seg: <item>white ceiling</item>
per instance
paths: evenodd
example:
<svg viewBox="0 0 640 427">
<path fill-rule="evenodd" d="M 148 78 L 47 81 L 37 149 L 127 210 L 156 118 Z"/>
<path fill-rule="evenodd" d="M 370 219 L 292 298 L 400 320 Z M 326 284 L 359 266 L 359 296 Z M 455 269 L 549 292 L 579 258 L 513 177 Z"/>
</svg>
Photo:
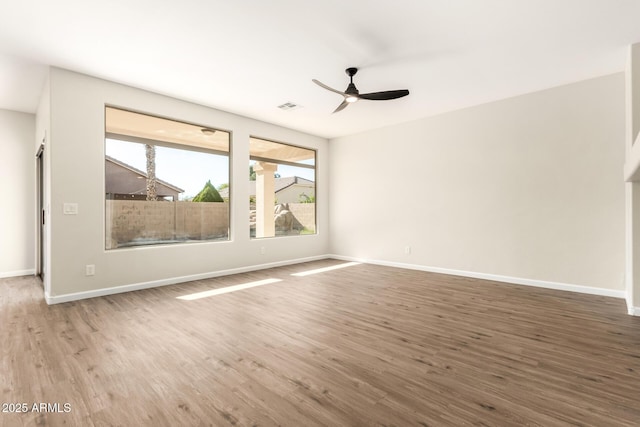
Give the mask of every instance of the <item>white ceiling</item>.
<svg viewBox="0 0 640 427">
<path fill-rule="evenodd" d="M 326 137 L 345 135 L 624 70 L 627 45 L 640 41 L 640 0 L 397 0 L 390 2 L 363 0 L 326 0 L 313 2 L 301 0 L 112 0 L 106 1 L 70 0 L 0 0 L 0 108 L 34 113 L 48 64 L 70 69 Z M 412 93 L 407 97 L 390 101 L 360 101 L 339 113 L 330 114 L 342 100 L 339 95 L 323 90 L 310 81 L 314 78 L 343 91 L 349 81 L 343 69 L 352 66 L 361 68 L 354 81 L 362 93 L 407 88 Z M 275 108 L 286 102 L 301 104 L 302 108 L 286 111 Z"/>
</svg>

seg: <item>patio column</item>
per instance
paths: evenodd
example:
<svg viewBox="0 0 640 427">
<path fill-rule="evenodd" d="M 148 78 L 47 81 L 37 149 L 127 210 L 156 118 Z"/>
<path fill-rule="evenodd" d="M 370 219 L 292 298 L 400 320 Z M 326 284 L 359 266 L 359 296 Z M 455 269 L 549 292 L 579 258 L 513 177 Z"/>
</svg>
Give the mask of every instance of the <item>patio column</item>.
<svg viewBox="0 0 640 427">
<path fill-rule="evenodd" d="M 267 237 L 271 237 L 275 236 L 274 206 L 275 204 L 275 179 L 274 174 L 277 169 L 277 164 L 265 162 L 256 162 L 252 168 L 256 174 L 256 238 Z"/>
</svg>

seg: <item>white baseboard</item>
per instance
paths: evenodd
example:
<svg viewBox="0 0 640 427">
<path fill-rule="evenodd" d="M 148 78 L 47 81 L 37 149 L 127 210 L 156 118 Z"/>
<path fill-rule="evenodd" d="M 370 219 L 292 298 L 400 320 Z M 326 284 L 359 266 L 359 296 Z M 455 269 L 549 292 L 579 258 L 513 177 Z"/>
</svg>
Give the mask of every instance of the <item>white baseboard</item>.
<svg viewBox="0 0 640 427">
<path fill-rule="evenodd" d="M 35 275 L 35 269 L 29 269 L 25 270 L 20 270 L 4 272 L 0 272 L 0 278 L 6 278 L 24 276 L 31 275 Z"/>
<path fill-rule="evenodd" d="M 48 304 L 55 304 L 139 290 L 180 283 L 254 271 L 330 258 L 339 260 L 350 261 L 437 273 L 488 280 L 507 283 L 589 294 L 625 299 L 626 295 L 624 291 L 570 284 L 520 278 L 499 275 L 473 272 L 389 261 L 374 260 L 338 255 L 321 255 L 310 257 L 276 262 L 237 268 L 199 274 L 178 277 L 94 290 L 53 296 L 45 293 L 45 299 Z M 640 316 L 640 308 L 632 306 L 627 299 L 629 314 Z M 24 274 L 34 274 L 33 270 Z"/>
<path fill-rule="evenodd" d="M 332 255 L 329 257 L 346 261 L 353 261 L 371 264 L 437 273 L 466 277 L 523 285 L 566 291 L 618 298 L 625 298 L 626 295 L 624 290 L 617 290 L 570 284 L 529 279 L 498 275 L 434 267 L 412 264 L 378 260 L 362 259 L 352 257 L 336 255 Z"/>
<path fill-rule="evenodd" d="M 317 256 L 277 262 L 263 264 L 224 270 L 192 275 L 176 277 L 152 281 L 120 286 L 60 295 L 50 295 L 45 293 L 46 302 L 50 305 L 103 296 L 133 291 L 163 286 L 193 281 L 242 273 L 307 262 L 330 258 L 326 255 Z"/>
</svg>

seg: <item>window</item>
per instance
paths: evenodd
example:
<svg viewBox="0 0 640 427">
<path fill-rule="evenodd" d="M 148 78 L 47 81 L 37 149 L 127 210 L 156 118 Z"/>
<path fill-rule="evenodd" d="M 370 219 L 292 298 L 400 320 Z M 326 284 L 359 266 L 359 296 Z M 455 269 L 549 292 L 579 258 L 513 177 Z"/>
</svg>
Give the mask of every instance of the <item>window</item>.
<svg viewBox="0 0 640 427">
<path fill-rule="evenodd" d="M 316 150 L 250 137 L 250 148 L 249 176 L 250 184 L 250 237 L 259 238 L 316 233 L 316 197 L 315 176 Z"/>
<path fill-rule="evenodd" d="M 229 240 L 229 167 L 230 133 L 225 131 L 142 114 L 106 106 L 105 161 L 106 249 L 146 245 Z"/>
</svg>

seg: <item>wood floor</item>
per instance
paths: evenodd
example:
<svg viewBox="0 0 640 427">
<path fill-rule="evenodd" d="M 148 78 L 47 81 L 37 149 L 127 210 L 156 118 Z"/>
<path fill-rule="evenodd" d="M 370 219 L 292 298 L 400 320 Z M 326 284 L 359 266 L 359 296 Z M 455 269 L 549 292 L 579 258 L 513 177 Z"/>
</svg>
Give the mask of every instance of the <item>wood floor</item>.
<svg viewBox="0 0 640 427">
<path fill-rule="evenodd" d="M 628 316 L 622 300 L 370 265 L 357 265 L 302 277 L 290 274 L 344 263 L 333 259 L 315 262 L 51 306 L 43 302 L 41 285 L 32 277 L 0 280 L 0 383 L 2 405 L 27 403 L 28 413 L 0 413 L 0 425 L 141 426 L 464 426 L 640 426 L 640 318 Z M 280 278 L 279 282 L 195 300 L 183 300 L 176 297 L 255 281 Z M 60 412 L 32 411 L 34 403 L 48 403 Z"/>
</svg>

